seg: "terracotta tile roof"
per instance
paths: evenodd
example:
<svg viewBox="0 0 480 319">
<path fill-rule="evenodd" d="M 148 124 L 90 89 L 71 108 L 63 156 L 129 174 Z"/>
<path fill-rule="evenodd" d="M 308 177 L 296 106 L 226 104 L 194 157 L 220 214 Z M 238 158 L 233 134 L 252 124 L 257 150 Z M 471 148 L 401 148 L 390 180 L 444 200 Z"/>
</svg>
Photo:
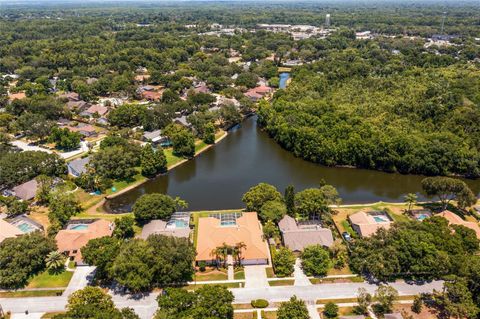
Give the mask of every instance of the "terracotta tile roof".
<svg viewBox="0 0 480 319">
<path fill-rule="evenodd" d="M 162 95 L 163 94 L 159 92 L 149 91 L 143 91 L 141 94 L 143 98 L 148 99 L 146 100 L 156 101 L 161 99 Z"/>
<path fill-rule="evenodd" d="M 0 243 L 4 240 L 8 238 L 12 238 L 17 237 L 23 235 L 23 233 L 21 230 L 14 226 L 4 220 L 0 219 Z"/>
<path fill-rule="evenodd" d="M 391 221 L 385 222 L 377 222 L 372 215 L 366 212 L 361 211 L 351 215 L 348 217 L 350 220 L 354 229 L 363 237 L 368 237 L 376 233 L 377 230 L 381 228 L 389 229 L 392 223 Z"/>
<path fill-rule="evenodd" d="M 12 101 L 18 99 L 20 100 L 26 98 L 26 96 L 25 92 L 20 92 L 16 93 L 12 93 L 8 95 L 9 99 Z"/>
<path fill-rule="evenodd" d="M 74 261 L 80 262 L 82 258 L 80 250 L 83 247 L 87 244 L 89 240 L 106 236 L 111 236 L 113 231 L 113 223 L 106 220 L 101 219 L 87 225 L 89 226 L 85 229 L 79 230 L 71 229 L 67 229 L 59 231 L 55 238 L 57 243 L 58 250 L 61 252 L 66 252 L 69 256 L 74 257 Z"/>
<path fill-rule="evenodd" d="M 263 239 L 263 233 L 256 212 L 246 212 L 240 217 L 236 219 L 236 225 L 228 226 L 222 226 L 219 219 L 214 217 L 207 217 L 199 218 L 198 224 L 197 245 L 197 252 L 196 261 L 209 261 L 214 258 L 211 254 L 212 250 L 220 246 L 224 243 L 233 246 L 238 243 L 242 242 L 247 246 L 242 253 L 243 260 L 268 260 L 268 249 L 267 244 Z"/>
<path fill-rule="evenodd" d="M 475 231 L 477 238 L 480 239 L 480 227 L 478 223 L 474 222 L 469 222 L 462 219 L 461 217 L 454 213 L 448 210 L 444 211 L 437 215 L 443 217 L 450 223 L 448 224 L 458 225 L 462 225 Z"/>
</svg>

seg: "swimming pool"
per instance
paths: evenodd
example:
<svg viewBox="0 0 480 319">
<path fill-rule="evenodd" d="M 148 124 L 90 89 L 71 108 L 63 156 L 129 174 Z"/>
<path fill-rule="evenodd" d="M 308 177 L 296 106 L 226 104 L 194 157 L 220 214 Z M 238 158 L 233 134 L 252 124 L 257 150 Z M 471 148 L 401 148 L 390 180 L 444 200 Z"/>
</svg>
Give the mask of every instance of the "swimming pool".
<svg viewBox="0 0 480 319">
<path fill-rule="evenodd" d="M 68 228 L 71 230 L 84 230 L 88 228 L 88 225 L 84 224 L 76 224 L 78 225 L 73 225 Z"/>
<path fill-rule="evenodd" d="M 36 229 L 33 226 L 27 223 L 21 223 L 17 225 L 16 224 L 17 228 L 18 228 L 24 233 L 28 233 L 33 231 Z"/>
<path fill-rule="evenodd" d="M 420 214 L 418 215 L 417 215 L 416 219 L 419 221 L 423 221 L 425 219 L 429 217 L 429 215 L 425 214 Z"/>
<path fill-rule="evenodd" d="M 379 223 L 384 222 L 389 222 L 389 221 L 386 217 L 378 216 L 373 216 L 373 217 L 375 221 L 375 222 Z"/>
</svg>

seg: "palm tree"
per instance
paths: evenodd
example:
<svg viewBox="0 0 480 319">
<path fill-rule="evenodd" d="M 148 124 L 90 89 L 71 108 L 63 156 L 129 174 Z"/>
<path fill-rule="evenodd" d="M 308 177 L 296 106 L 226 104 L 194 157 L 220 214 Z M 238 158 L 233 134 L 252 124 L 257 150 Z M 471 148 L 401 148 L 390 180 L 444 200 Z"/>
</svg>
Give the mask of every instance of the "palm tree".
<svg viewBox="0 0 480 319">
<path fill-rule="evenodd" d="M 56 272 L 57 271 L 63 270 L 65 267 L 65 258 L 63 254 L 57 251 L 51 251 L 47 256 L 45 260 L 47 268 L 52 271 Z"/>
<path fill-rule="evenodd" d="M 405 201 L 408 205 L 407 212 L 411 212 L 411 207 L 417 203 L 418 196 L 414 193 L 408 193 L 405 197 Z"/>
<path fill-rule="evenodd" d="M 245 243 L 243 242 L 239 242 L 241 243 L 237 243 L 233 248 L 232 254 L 238 265 L 241 265 L 242 255 L 242 250 L 247 248 L 245 247 L 247 247 Z"/>
</svg>

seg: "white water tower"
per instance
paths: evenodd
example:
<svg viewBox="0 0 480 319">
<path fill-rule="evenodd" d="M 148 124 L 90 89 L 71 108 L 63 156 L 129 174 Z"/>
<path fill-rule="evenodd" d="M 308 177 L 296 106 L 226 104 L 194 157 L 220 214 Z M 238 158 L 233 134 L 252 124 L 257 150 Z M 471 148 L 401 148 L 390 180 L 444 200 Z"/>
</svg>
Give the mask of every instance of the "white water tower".
<svg viewBox="0 0 480 319">
<path fill-rule="evenodd" d="M 330 27 L 330 22 L 331 24 L 330 18 L 330 14 L 326 14 L 325 22 L 325 26 L 328 27 Z"/>
</svg>

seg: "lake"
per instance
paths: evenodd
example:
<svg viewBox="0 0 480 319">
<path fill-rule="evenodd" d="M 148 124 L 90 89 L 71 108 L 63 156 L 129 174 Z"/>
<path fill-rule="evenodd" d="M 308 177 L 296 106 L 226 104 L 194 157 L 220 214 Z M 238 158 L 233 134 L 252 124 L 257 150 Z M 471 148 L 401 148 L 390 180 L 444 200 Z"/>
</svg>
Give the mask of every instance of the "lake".
<svg viewBox="0 0 480 319">
<path fill-rule="evenodd" d="M 337 188 L 345 204 L 356 203 L 368 203 L 380 201 L 398 202 L 403 201 L 404 195 L 411 192 L 419 194 L 420 199 L 425 199 L 421 193 L 421 184 L 422 176 L 394 174 L 362 169 L 326 167 L 297 158 L 282 148 L 256 125 L 256 117 L 254 116 L 245 120 L 240 127 L 230 131 L 228 136 L 217 145 L 164 175 L 151 180 L 134 189 L 108 201 L 106 205 L 107 210 L 114 212 L 128 211 L 139 196 L 148 193 L 158 192 L 180 197 L 189 203 L 188 210 L 207 210 L 234 209 L 242 207 L 241 197 L 251 186 L 264 182 L 275 185 L 282 194 L 287 185 L 294 184 L 296 191 L 311 187 L 316 187 L 322 179 Z M 477 194 L 480 189 L 480 180 L 465 180 Z"/>
</svg>

